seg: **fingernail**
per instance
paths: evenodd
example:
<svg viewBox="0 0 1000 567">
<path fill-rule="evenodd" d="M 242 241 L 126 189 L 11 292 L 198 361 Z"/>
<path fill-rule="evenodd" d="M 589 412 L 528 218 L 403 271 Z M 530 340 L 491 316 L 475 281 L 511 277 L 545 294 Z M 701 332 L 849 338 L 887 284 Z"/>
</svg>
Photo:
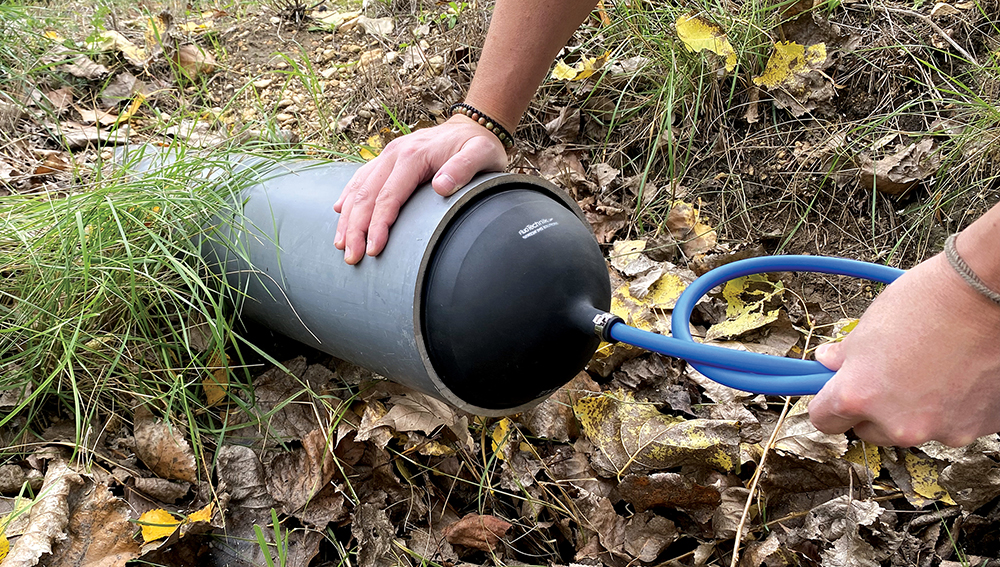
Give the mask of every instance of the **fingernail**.
<svg viewBox="0 0 1000 567">
<path fill-rule="evenodd" d="M 372 240 L 368 240 L 366 244 L 366 254 L 370 256 L 373 255 L 373 251 L 375 247 L 374 243 Z"/>
<path fill-rule="evenodd" d="M 342 243 L 343 237 L 342 233 L 338 231 L 335 235 L 334 243 L 335 247 L 339 247 Z"/>
<path fill-rule="evenodd" d="M 815 351 L 816 357 L 825 356 L 828 350 L 832 347 L 832 343 L 825 343 L 818 346 Z"/>
<path fill-rule="evenodd" d="M 454 193 L 458 188 L 457 184 L 451 176 L 443 172 L 439 172 L 435 176 L 434 180 L 438 185 L 446 188 L 445 191 L 446 196 Z"/>
<path fill-rule="evenodd" d="M 351 263 L 353 259 L 353 256 L 352 251 L 350 247 L 346 247 L 345 250 L 345 261 L 349 263 Z"/>
</svg>

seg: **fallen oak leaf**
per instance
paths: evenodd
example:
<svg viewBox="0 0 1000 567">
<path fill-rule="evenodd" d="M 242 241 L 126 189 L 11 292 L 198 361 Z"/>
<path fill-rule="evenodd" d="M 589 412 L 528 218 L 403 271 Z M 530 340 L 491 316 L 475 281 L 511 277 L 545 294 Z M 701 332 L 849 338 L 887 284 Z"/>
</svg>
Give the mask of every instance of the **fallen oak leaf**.
<svg viewBox="0 0 1000 567">
<path fill-rule="evenodd" d="M 512 525 L 508 522 L 491 515 L 469 514 L 444 529 L 443 533 L 450 544 L 468 547 L 487 552 L 493 551 Z"/>
</svg>

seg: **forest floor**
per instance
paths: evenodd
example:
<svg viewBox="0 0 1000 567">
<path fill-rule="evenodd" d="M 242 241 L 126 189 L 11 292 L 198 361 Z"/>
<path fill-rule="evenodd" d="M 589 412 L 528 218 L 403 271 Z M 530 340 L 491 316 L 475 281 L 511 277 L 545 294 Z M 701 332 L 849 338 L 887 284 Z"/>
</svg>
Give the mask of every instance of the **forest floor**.
<svg viewBox="0 0 1000 567">
<path fill-rule="evenodd" d="M 822 435 L 808 422 L 807 399 L 748 394 L 713 383 L 682 361 L 620 345 L 602 345 L 585 370 L 535 409 L 504 418 L 477 417 L 268 331 L 239 326 L 219 294 L 199 285 L 202 269 L 185 243 L 211 203 L 199 172 L 216 156 L 242 152 L 363 162 L 404 132 L 437 124 L 469 86 L 492 7 L 474 2 L 384 2 L 309 5 L 278 0 L 248 5 L 52 1 L 46 5 L 0 4 L 0 448 L 0 564 L 7 565 L 560 565 L 829 565 L 1000 565 L 1000 439 L 992 435 L 958 450 L 932 442 L 916 448 L 872 447 L 850 434 Z M 608 260 L 614 312 L 640 328 L 666 333 L 676 295 L 698 275 L 734 259 L 777 253 L 835 255 L 907 268 L 941 250 L 944 240 L 1000 200 L 1000 5 L 995 1 L 804 0 L 784 3 L 702 2 L 683 7 L 654 3 L 602 3 L 562 52 L 519 127 L 508 170 L 543 176 L 577 200 Z M 701 341 L 769 354 L 808 358 L 817 344 L 842 337 L 879 291 L 876 284 L 834 277 L 786 273 L 740 280 L 700 302 L 691 326 Z M 123 169 L 114 152 L 125 143 L 184 148 L 183 167 L 138 177 Z"/>
</svg>

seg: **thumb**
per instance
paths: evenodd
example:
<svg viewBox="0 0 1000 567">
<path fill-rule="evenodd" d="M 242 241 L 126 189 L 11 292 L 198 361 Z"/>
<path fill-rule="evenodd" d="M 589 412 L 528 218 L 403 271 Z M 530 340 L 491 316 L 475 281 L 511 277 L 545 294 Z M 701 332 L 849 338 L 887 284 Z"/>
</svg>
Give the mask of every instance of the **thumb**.
<svg viewBox="0 0 1000 567">
<path fill-rule="evenodd" d="M 845 359 L 843 344 L 842 342 L 831 342 L 818 346 L 815 352 L 816 360 L 829 369 L 835 371 L 839 370 L 843 366 Z"/>
<path fill-rule="evenodd" d="M 507 157 L 502 145 L 492 134 L 478 135 L 465 142 L 460 150 L 445 162 L 432 180 L 432 186 L 437 193 L 443 196 L 449 196 L 465 185 L 480 171 L 501 171 L 506 167 Z"/>
</svg>

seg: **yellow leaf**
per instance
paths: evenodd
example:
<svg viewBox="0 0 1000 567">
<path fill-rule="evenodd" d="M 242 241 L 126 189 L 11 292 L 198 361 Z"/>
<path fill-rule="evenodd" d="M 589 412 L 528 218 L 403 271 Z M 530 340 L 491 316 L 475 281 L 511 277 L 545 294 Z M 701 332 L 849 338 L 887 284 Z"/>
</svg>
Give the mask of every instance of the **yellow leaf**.
<svg viewBox="0 0 1000 567">
<path fill-rule="evenodd" d="M 639 258 L 646 247 L 647 243 L 645 240 L 621 240 L 613 243 L 610 259 L 613 266 L 617 269 L 621 270 L 633 261 Z"/>
<path fill-rule="evenodd" d="M 675 23 L 678 36 L 688 49 L 693 52 L 708 50 L 725 59 L 725 70 L 730 73 L 735 69 L 737 62 L 736 53 L 729 41 L 724 30 L 716 24 L 707 21 L 690 12 L 689 14 L 679 16 Z"/>
<path fill-rule="evenodd" d="M 558 60 L 552 72 L 552 78 L 560 80 L 572 80 L 576 77 L 577 71 L 574 67 L 568 65 L 562 60 Z"/>
<path fill-rule="evenodd" d="M 141 93 L 136 93 L 136 94 L 129 106 L 123 113 L 119 114 L 115 122 L 117 125 L 127 121 L 131 118 L 146 99 L 145 95 Z"/>
<path fill-rule="evenodd" d="M 164 40 L 167 32 L 167 24 L 161 16 L 147 18 L 146 25 L 146 29 L 144 33 L 144 37 L 146 48 L 150 49 Z"/>
<path fill-rule="evenodd" d="M 502 418 L 497 424 L 492 434 L 492 450 L 499 460 L 506 460 L 505 452 L 503 448 L 507 443 L 511 434 L 511 421 L 507 418 Z"/>
<path fill-rule="evenodd" d="M 867 468 L 873 478 L 878 476 L 881 471 L 881 456 L 878 446 L 869 443 L 855 442 L 842 457 L 847 461 L 861 466 Z"/>
<path fill-rule="evenodd" d="M 734 338 L 753 330 L 758 329 L 777 320 L 779 315 L 779 309 L 766 310 L 766 303 L 774 297 L 783 294 L 784 288 L 782 282 L 772 283 L 764 275 L 753 275 L 735 279 L 727 283 L 723 289 L 723 297 L 727 303 L 726 320 L 712 326 L 705 337 L 710 340 L 725 338 Z M 755 301 L 743 301 L 746 296 L 760 298 Z"/>
<path fill-rule="evenodd" d="M 197 511 L 189 515 L 186 520 L 187 523 L 200 522 L 210 522 L 212 518 L 213 508 L 213 504 L 209 503 L 208 505 Z"/>
<path fill-rule="evenodd" d="M 557 61 L 552 73 L 552 78 L 560 80 L 575 81 L 583 80 L 591 76 L 599 70 L 606 64 L 610 57 L 610 51 L 607 51 L 599 57 L 585 58 L 576 63 L 574 66 L 570 66 L 562 60 Z"/>
<path fill-rule="evenodd" d="M 4 534 L 0 533 L 0 562 L 2 562 L 8 554 L 10 547 L 9 542 L 7 538 Z"/>
<path fill-rule="evenodd" d="M 214 21 L 210 20 L 201 20 L 195 21 L 185 22 L 177 25 L 178 29 L 186 33 L 203 33 L 214 28 Z"/>
<path fill-rule="evenodd" d="M 368 138 L 367 145 L 362 146 L 359 151 L 361 157 L 367 161 L 371 161 L 378 156 L 383 146 L 382 138 L 378 133 Z"/>
<path fill-rule="evenodd" d="M 433 456 L 437 457 L 448 456 L 456 454 L 456 450 L 449 446 L 434 440 L 429 440 L 418 446 L 418 453 L 425 456 Z"/>
<path fill-rule="evenodd" d="M 107 30 L 98 34 L 97 39 L 96 48 L 102 50 L 119 50 L 131 64 L 138 66 L 144 66 L 148 55 L 145 49 L 140 48 L 119 32 L 111 30 Z"/>
<path fill-rule="evenodd" d="M 206 399 L 207 406 L 215 406 L 225 398 L 229 385 L 227 368 L 228 368 L 230 361 L 229 357 L 220 351 L 216 351 L 210 359 L 208 364 L 209 370 L 202 383 Z"/>
<path fill-rule="evenodd" d="M 918 495 L 931 500 L 937 500 L 949 505 L 956 504 L 946 489 L 940 485 L 939 480 L 940 471 L 934 459 L 918 455 L 908 450 L 905 455 L 904 463 L 909 474 L 913 491 Z"/>
<path fill-rule="evenodd" d="M 772 89 L 781 85 L 794 82 L 799 74 L 810 71 L 812 67 L 821 65 L 827 58 L 825 44 L 821 43 L 806 47 L 798 43 L 785 41 L 776 43 L 774 47 L 774 51 L 768 61 L 764 72 L 761 76 L 753 78 L 754 84 Z"/>
<path fill-rule="evenodd" d="M 44 37 L 57 42 L 62 42 L 64 39 L 59 33 L 53 30 L 47 30 L 43 32 Z"/>
<path fill-rule="evenodd" d="M 696 419 L 691 420 L 662 414 L 652 404 L 637 402 L 629 391 L 619 390 L 615 392 L 582 398 L 574 404 L 574 411 L 580 421 L 583 431 L 596 448 L 594 465 L 605 471 L 621 475 L 630 472 L 646 472 L 688 465 L 706 465 L 724 471 L 734 471 L 739 462 L 739 440 L 738 425 L 736 421 Z"/>
<path fill-rule="evenodd" d="M 181 525 L 183 521 L 177 519 L 169 512 L 163 509 L 154 509 L 143 513 L 139 518 L 138 523 L 141 527 L 142 538 L 145 543 L 170 536 L 177 527 Z"/>
<path fill-rule="evenodd" d="M 580 62 L 577 66 L 579 70 L 573 80 L 582 80 L 588 78 L 601 69 L 608 60 L 610 56 L 610 51 L 606 51 L 602 56 L 593 58 L 587 58 Z"/>
</svg>

